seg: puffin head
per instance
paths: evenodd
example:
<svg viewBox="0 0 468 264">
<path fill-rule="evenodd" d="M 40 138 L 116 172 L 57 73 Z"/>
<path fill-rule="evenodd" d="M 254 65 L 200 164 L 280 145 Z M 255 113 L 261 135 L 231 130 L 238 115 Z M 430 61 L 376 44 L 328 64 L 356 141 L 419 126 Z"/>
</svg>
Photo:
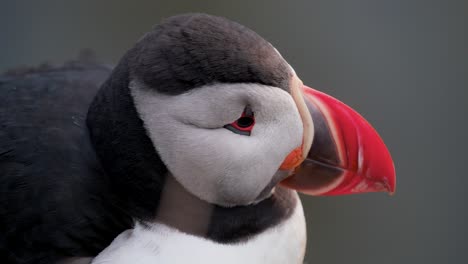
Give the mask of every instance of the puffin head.
<svg viewBox="0 0 468 264">
<path fill-rule="evenodd" d="M 312 195 L 346 194 L 373 191 L 395 191 L 395 172 L 390 154 L 375 130 L 356 112 L 336 99 L 305 86 L 292 68 L 272 45 L 248 28 L 224 18 L 202 14 L 188 14 L 168 18 L 145 35 L 124 56 L 100 90 L 90 108 L 87 121 L 93 143 L 109 178 L 110 184 L 122 202 L 128 205 L 137 217 L 148 217 L 153 213 L 167 177 L 172 177 L 191 194 L 208 203 L 226 207 L 255 204 L 270 196 L 278 184 Z"/>
</svg>

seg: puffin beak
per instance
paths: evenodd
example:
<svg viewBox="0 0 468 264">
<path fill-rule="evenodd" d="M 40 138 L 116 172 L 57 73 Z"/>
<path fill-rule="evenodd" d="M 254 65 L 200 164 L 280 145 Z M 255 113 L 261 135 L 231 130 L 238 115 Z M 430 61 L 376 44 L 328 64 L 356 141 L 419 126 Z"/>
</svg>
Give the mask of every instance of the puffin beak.
<svg viewBox="0 0 468 264">
<path fill-rule="evenodd" d="M 394 194 L 396 182 L 394 165 L 389 151 L 376 131 L 362 116 L 345 104 L 330 96 L 303 85 L 299 78 L 295 75 L 291 81 L 291 94 L 297 106 L 304 125 L 302 146 L 294 150 L 287 156 L 280 169 L 292 171 L 290 176 L 281 182 L 283 186 L 294 189 L 305 194 L 314 195 L 340 195 L 357 193 L 385 191 Z"/>
</svg>

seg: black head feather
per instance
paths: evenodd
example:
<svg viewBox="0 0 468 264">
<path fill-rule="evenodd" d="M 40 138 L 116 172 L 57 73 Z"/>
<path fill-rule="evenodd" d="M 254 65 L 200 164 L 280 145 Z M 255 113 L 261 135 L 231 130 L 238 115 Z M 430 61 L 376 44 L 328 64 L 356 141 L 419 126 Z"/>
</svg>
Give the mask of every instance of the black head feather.
<svg viewBox="0 0 468 264">
<path fill-rule="evenodd" d="M 232 83 L 258 83 L 278 87 L 287 90 L 291 70 L 289 66 L 274 48 L 273 46 L 253 31 L 235 22 L 219 17 L 203 14 L 189 14 L 171 17 L 148 33 L 140 40 L 130 52 L 128 63 L 132 78 L 136 78 L 158 91 L 169 94 L 179 94 L 191 89 L 215 82 Z"/>
</svg>

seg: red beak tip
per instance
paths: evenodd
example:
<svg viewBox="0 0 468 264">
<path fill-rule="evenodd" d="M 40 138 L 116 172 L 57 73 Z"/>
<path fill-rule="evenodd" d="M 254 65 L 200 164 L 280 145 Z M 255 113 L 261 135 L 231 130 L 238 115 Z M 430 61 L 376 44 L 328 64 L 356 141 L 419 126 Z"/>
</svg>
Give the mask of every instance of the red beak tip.
<svg viewBox="0 0 468 264">
<path fill-rule="evenodd" d="M 390 196 L 393 196 L 395 194 L 396 190 L 396 185 L 394 181 L 393 185 L 389 185 L 389 184 L 386 185 L 387 191 Z"/>
<path fill-rule="evenodd" d="M 391 196 L 393 196 L 395 193 L 395 188 L 388 185 L 386 185 L 384 191 L 390 195 Z"/>
</svg>

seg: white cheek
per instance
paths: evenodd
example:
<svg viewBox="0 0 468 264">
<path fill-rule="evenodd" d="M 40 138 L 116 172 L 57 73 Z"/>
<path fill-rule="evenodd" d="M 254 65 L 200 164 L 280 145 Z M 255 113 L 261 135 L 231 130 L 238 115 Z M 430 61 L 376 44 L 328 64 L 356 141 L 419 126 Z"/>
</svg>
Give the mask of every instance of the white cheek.
<svg viewBox="0 0 468 264">
<path fill-rule="evenodd" d="M 302 141 L 302 124 L 296 107 L 290 95 L 278 88 L 246 84 L 240 85 L 228 84 L 198 88 L 189 94 L 176 96 L 168 96 L 162 95 L 134 83 L 131 89 L 137 109 L 145 124 L 148 134 L 165 164 L 177 180 L 191 193 L 208 202 L 228 206 L 252 203 L 270 181 L 289 152 L 300 145 Z M 242 136 L 222 128 L 222 124 L 231 122 L 237 118 L 247 102 L 254 108 L 256 123 L 250 136 Z M 208 128 L 200 126 L 217 127 Z"/>
</svg>

